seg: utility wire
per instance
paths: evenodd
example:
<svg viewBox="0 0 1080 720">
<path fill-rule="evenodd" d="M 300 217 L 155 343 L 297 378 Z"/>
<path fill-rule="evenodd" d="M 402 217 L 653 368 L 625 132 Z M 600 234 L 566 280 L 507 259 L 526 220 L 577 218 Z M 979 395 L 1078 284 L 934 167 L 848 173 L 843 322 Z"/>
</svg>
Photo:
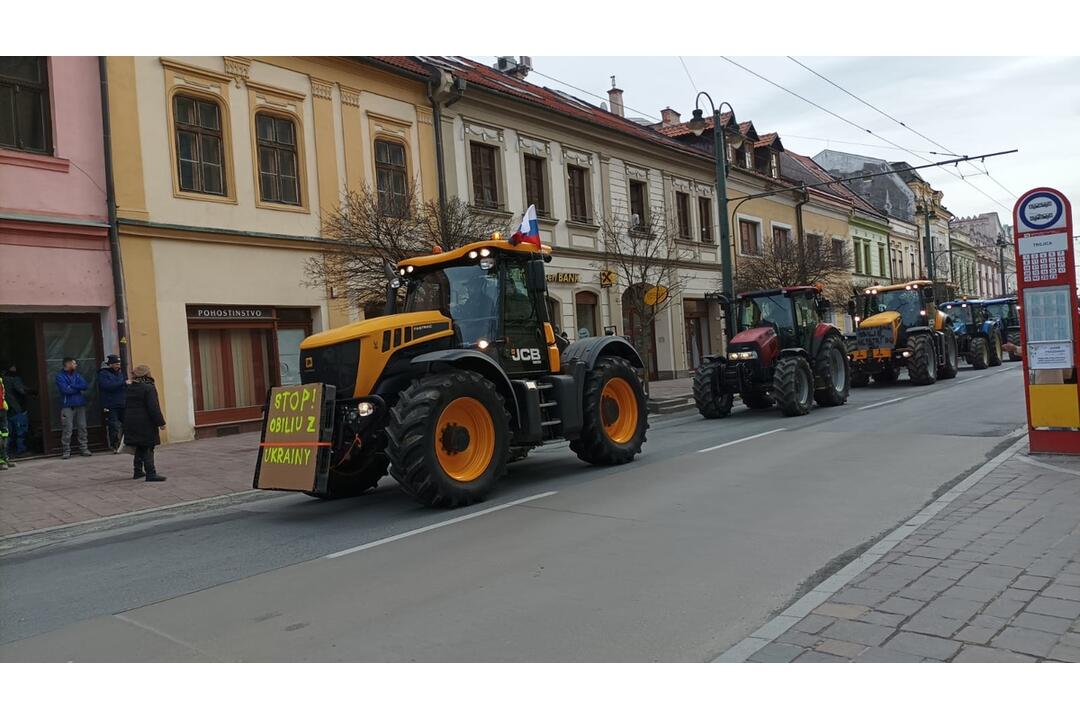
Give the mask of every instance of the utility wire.
<svg viewBox="0 0 1080 720">
<path fill-rule="evenodd" d="M 799 99 L 841 121 L 873 136 L 889 144 L 895 148 L 914 156 L 924 161 L 929 160 L 920 154 L 891 141 L 864 127 L 846 118 L 778 83 L 725 56 L 721 56 L 724 60 L 767 83 Z M 965 182 L 971 187 L 991 201 L 1000 206 L 1008 212 L 1012 210 L 984 191 L 960 176 L 951 172 L 947 168 L 941 167 L 944 171 L 956 178 Z"/>
<path fill-rule="evenodd" d="M 788 59 L 854 99 L 864 105 L 945 151 L 951 154 L 956 155 L 953 151 L 886 112 L 851 92 L 817 71 L 791 56 L 787 55 Z M 986 171 L 985 174 L 1012 198 L 1017 198 L 1016 194 L 1011 191 Z M 974 163 L 969 162 L 974 168 Z"/>
<path fill-rule="evenodd" d="M 791 138 L 813 140 L 828 143 L 844 144 L 883 149 L 894 149 L 892 146 L 886 145 L 837 140 L 837 139 L 806 136 L 784 133 L 783 138 Z M 927 154 L 943 156 L 964 157 L 963 156 L 951 153 L 938 152 L 930 150 L 921 150 Z"/>
<path fill-rule="evenodd" d="M 531 74 L 538 75 L 547 79 L 565 86 L 577 91 L 604 101 L 608 101 L 608 98 L 589 91 L 538 71 L 535 68 L 530 70 Z M 656 122 L 661 122 L 660 118 L 647 113 L 624 104 L 624 108 L 633 112 L 646 119 Z"/>
<path fill-rule="evenodd" d="M 679 56 L 678 58 L 686 74 L 689 81 L 694 92 L 698 92 L 698 88 L 682 56 Z"/>
</svg>

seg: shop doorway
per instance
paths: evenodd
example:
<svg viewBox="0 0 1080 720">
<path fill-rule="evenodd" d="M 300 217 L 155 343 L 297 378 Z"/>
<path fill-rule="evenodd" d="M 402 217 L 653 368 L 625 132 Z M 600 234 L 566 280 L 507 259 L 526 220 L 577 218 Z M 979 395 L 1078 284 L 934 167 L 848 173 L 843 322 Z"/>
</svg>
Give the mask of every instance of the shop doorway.
<svg viewBox="0 0 1080 720">
<path fill-rule="evenodd" d="M 684 335 L 686 344 L 687 366 L 689 370 L 696 370 L 701 364 L 705 356 L 711 355 L 711 351 L 707 305 L 705 301 L 693 299 L 684 299 Z"/>
<path fill-rule="evenodd" d="M 60 397 L 53 378 L 61 371 L 64 357 L 74 357 L 78 363 L 78 371 L 88 383 L 87 425 L 89 442 L 92 447 L 104 447 L 103 416 L 97 389 L 97 374 L 103 359 L 100 318 L 97 314 L 0 313 L 0 361 L 6 374 L 13 363 L 26 391 L 22 398 L 15 398 L 27 416 L 25 442 L 26 455 L 54 454 L 60 449 Z"/>
</svg>

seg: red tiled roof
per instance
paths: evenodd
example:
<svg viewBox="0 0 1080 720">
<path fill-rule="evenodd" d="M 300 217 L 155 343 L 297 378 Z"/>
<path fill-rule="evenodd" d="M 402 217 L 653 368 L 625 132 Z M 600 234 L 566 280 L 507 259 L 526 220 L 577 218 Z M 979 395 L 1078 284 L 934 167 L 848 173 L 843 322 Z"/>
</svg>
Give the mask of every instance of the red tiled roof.
<svg viewBox="0 0 1080 720">
<path fill-rule="evenodd" d="M 427 60 L 441 66 L 465 80 L 469 86 L 504 95 L 582 121 L 702 158 L 710 158 L 709 154 L 675 141 L 652 127 L 642 125 L 564 93 L 521 80 L 469 59 L 456 56 L 434 56 L 422 58 L 407 56 L 373 56 L 358 59 L 380 65 L 386 65 L 424 79 L 428 78 L 428 70 L 420 60 Z"/>
<path fill-rule="evenodd" d="M 759 138 L 754 144 L 755 148 L 764 147 L 771 145 L 779 139 L 778 133 L 772 132 L 761 136 Z"/>
<path fill-rule="evenodd" d="M 657 127 L 656 129 L 661 133 L 669 137 L 680 137 L 693 134 L 689 127 L 689 122 L 683 122 L 674 125 Z M 722 125 L 727 126 L 731 121 L 732 117 L 732 113 L 722 113 L 721 118 Z M 706 131 L 713 129 L 713 116 L 708 116 L 704 118 Z"/>
</svg>

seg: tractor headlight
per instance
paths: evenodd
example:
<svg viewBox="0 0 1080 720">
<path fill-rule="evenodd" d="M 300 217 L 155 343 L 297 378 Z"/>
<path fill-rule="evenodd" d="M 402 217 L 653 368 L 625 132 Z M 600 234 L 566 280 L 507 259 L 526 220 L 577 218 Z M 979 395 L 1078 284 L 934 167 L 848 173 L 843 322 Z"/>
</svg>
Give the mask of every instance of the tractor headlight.
<svg viewBox="0 0 1080 720">
<path fill-rule="evenodd" d="M 407 273 L 411 273 L 414 272 L 414 266 L 410 265 L 406 267 L 406 271 Z"/>
<path fill-rule="evenodd" d="M 492 269 L 495 265 L 495 259 L 492 257 L 482 257 L 479 264 L 480 268 L 484 270 L 488 270 Z"/>
<path fill-rule="evenodd" d="M 748 360 L 757 358 L 757 352 L 752 350 L 748 351 L 738 351 L 729 353 L 729 360 Z"/>
<path fill-rule="evenodd" d="M 405 268 L 400 268 L 399 273 L 402 277 L 403 276 L 407 273 L 406 272 Z"/>
<path fill-rule="evenodd" d="M 474 250 L 468 253 L 468 257 L 473 260 L 477 259 L 479 255 L 478 251 Z"/>
<path fill-rule="evenodd" d="M 478 349 L 483 350 L 489 347 L 489 342 L 484 339 L 480 339 L 477 343 Z"/>
<path fill-rule="evenodd" d="M 920 310 L 920 316 L 921 316 L 925 317 L 927 314 L 926 310 L 924 309 L 922 310 Z"/>
<path fill-rule="evenodd" d="M 371 415 L 374 413 L 375 409 L 374 405 L 369 402 L 360 402 L 357 406 L 357 414 L 362 417 L 366 417 Z"/>
<path fill-rule="evenodd" d="M 489 248 L 483 248 L 479 251 L 481 257 L 486 257 L 490 256 L 491 252 Z"/>
<path fill-rule="evenodd" d="M 911 356 L 911 352 L 909 351 L 903 351 L 902 353 L 902 357 L 905 358 L 910 358 Z"/>
</svg>

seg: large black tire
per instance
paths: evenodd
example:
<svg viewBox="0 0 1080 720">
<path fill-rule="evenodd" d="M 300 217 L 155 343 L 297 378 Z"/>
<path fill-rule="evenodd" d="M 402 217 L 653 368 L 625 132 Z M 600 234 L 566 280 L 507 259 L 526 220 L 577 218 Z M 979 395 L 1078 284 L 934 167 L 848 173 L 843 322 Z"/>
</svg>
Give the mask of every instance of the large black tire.
<svg viewBox="0 0 1080 720">
<path fill-rule="evenodd" d="M 313 492 L 304 492 L 309 496 L 324 500 L 334 500 L 358 496 L 376 487 L 387 472 L 388 460 L 384 452 L 379 451 L 364 454 L 329 472 L 327 492 L 323 493 Z"/>
<path fill-rule="evenodd" d="M 874 383 L 882 385 L 893 385 L 899 380 L 899 370 L 894 366 L 890 365 L 873 375 Z"/>
<path fill-rule="evenodd" d="M 818 350 L 814 368 L 817 388 L 814 393 L 814 400 L 821 406 L 840 406 L 847 402 L 850 386 L 850 371 L 846 349 L 841 339 L 835 335 L 829 335 L 824 340 Z"/>
<path fill-rule="evenodd" d="M 747 408 L 754 410 L 761 410 L 771 408 L 773 404 L 773 400 L 769 395 L 767 391 L 759 388 L 751 388 L 744 392 L 740 393 L 742 401 Z"/>
<path fill-rule="evenodd" d="M 1001 366 L 1003 359 L 1002 340 L 999 332 L 994 330 L 991 335 L 988 345 L 989 365 L 992 367 Z"/>
<path fill-rule="evenodd" d="M 648 425 L 645 394 L 639 378 L 628 361 L 620 357 L 608 356 L 599 359 L 586 377 L 583 400 L 582 417 L 583 422 L 580 436 L 570 442 L 570 447 L 581 460 L 596 465 L 617 465 L 632 461 L 645 441 Z"/>
<path fill-rule="evenodd" d="M 458 507 L 481 501 L 488 495 L 504 474 L 508 455 L 509 423 L 504 401 L 493 383 L 476 372 L 458 370 L 424 376 L 413 381 L 402 393 L 390 412 L 387 452 L 391 473 L 405 492 L 422 504 L 432 507 Z M 455 468 L 452 463 L 474 461 L 464 468 Z M 474 419 L 473 432 L 469 432 L 469 419 Z M 457 479 L 450 473 L 459 470 Z M 453 402 L 454 406 L 444 415 Z"/>
<path fill-rule="evenodd" d="M 955 378 L 959 371 L 959 364 L 958 343 L 953 329 L 947 326 L 943 332 L 943 343 L 945 351 L 943 362 L 938 372 L 938 379 L 950 379 Z"/>
<path fill-rule="evenodd" d="M 913 385 L 928 385 L 933 384 L 937 381 L 938 373 L 937 361 L 933 338 L 927 333 L 909 335 L 908 347 L 911 353 L 908 363 L 908 372 L 910 380 Z"/>
<path fill-rule="evenodd" d="M 802 356 L 790 355 L 779 358 L 774 374 L 772 395 L 784 416 L 798 416 L 807 414 L 812 407 L 814 380 L 809 363 Z"/>
<path fill-rule="evenodd" d="M 976 337 L 971 340 L 969 359 L 970 364 L 976 369 L 984 369 L 988 367 L 989 361 L 989 348 L 986 339 L 982 337 Z"/>
<path fill-rule="evenodd" d="M 1008 341 L 1017 347 L 1020 347 L 1021 339 L 1019 330 L 1011 330 L 1007 332 L 1008 337 Z M 1016 362 L 1022 360 L 1022 356 L 1012 352 L 1008 352 L 1009 362 Z"/>
<path fill-rule="evenodd" d="M 870 384 L 871 375 L 857 365 L 852 367 L 851 372 L 850 386 L 854 388 L 861 388 L 866 387 Z"/>
<path fill-rule="evenodd" d="M 733 393 L 718 392 L 719 382 L 719 377 L 723 369 L 723 364 L 717 360 L 707 360 L 699 367 L 693 381 L 693 393 L 696 406 L 702 416 L 709 419 L 721 418 L 729 415 L 733 404 Z"/>
</svg>

